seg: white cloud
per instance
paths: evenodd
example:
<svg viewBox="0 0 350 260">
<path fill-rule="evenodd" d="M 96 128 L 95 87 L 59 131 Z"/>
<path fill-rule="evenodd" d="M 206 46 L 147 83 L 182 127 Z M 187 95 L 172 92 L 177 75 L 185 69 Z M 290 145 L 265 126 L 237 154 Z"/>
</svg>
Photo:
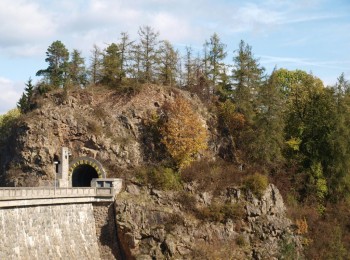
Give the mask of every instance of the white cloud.
<svg viewBox="0 0 350 260">
<path fill-rule="evenodd" d="M 155 15 L 154 15 L 150 24 L 153 28 L 155 28 L 160 31 L 161 38 L 163 38 L 170 41 L 171 42 L 180 42 L 191 37 L 191 31 L 190 26 L 186 21 L 175 16 L 169 13 L 163 12 L 161 12 Z"/>
<path fill-rule="evenodd" d="M 55 29 L 55 27 L 48 14 L 48 13 L 40 9 L 39 5 L 26 0 L 0 0 L 0 36 L 1 34 L 0 43 L 0 48 L 6 48 L 12 46 L 17 46 L 26 43 L 39 41 L 53 34 Z"/>
<path fill-rule="evenodd" d="M 2 77 L 0 77 L 0 94 L 1 92 L 0 99 L 0 114 L 4 114 L 5 113 L 9 110 L 15 107 L 16 102 L 17 102 L 22 94 L 23 90 L 23 83 L 18 83 Z"/>
</svg>

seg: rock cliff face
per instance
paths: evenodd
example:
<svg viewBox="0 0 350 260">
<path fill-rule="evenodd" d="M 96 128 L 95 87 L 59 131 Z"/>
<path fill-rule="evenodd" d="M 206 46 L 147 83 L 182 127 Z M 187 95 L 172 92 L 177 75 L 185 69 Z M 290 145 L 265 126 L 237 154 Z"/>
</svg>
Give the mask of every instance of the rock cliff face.
<svg viewBox="0 0 350 260">
<path fill-rule="evenodd" d="M 10 137 L 5 147 L 0 147 L 0 184 L 4 185 L 31 186 L 47 185 L 54 177 L 55 168 L 53 164 L 54 158 L 60 154 L 60 148 L 64 146 L 68 147 L 72 153 L 72 158 L 83 156 L 90 156 L 102 162 L 108 174 L 113 175 L 120 168 L 124 169 L 137 166 L 152 159 L 157 159 L 154 150 L 154 144 L 148 137 L 143 122 L 153 113 L 163 105 L 165 101 L 172 102 L 175 95 L 179 95 L 187 99 L 201 116 L 206 114 L 205 110 L 198 99 L 186 92 L 161 86 L 148 85 L 143 87 L 138 93 L 133 95 L 119 94 L 114 91 L 98 88 L 91 90 L 78 90 L 70 91 L 69 94 L 59 91 L 46 94 L 38 103 L 38 108 L 21 118 L 19 123 Z"/>
<path fill-rule="evenodd" d="M 300 256 L 301 249 L 299 237 L 293 234 L 294 227 L 285 214 L 285 207 L 281 196 L 277 188 L 273 185 L 269 185 L 260 199 L 249 193 L 233 187 L 223 191 L 215 199 L 211 193 L 197 193 L 192 189 L 185 191 L 194 198 L 191 211 L 188 207 L 188 201 L 181 200 L 178 196 L 183 196 L 182 192 L 168 192 L 155 190 L 133 184 L 128 184 L 125 192 L 119 195 L 115 204 L 118 233 L 121 247 L 128 259 L 278 259 L 288 254 L 293 260 Z M 196 209 L 203 209 L 212 206 L 215 200 L 223 202 L 227 205 L 241 205 L 243 211 L 239 213 L 239 207 L 234 207 L 236 211 L 223 221 L 206 220 L 194 213 Z"/>
</svg>

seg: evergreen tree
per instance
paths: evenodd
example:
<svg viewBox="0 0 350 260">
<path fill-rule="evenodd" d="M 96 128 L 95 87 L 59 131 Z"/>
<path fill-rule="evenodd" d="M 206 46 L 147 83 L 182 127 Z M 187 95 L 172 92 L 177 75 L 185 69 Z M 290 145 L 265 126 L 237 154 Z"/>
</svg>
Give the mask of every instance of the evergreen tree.
<svg viewBox="0 0 350 260">
<path fill-rule="evenodd" d="M 227 99 L 232 99 L 233 96 L 232 83 L 229 73 L 228 73 L 230 69 L 230 65 L 224 64 L 221 69 L 222 69 L 222 73 L 219 74 L 218 83 L 216 87 L 216 95 L 218 95 L 219 99 L 219 100 L 224 101 Z"/>
<path fill-rule="evenodd" d="M 256 116 L 254 121 L 255 131 L 254 130 L 255 136 L 254 141 L 250 144 L 252 159 L 261 166 L 274 167 L 278 166 L 284 159 L 282 152 L 284 145 L 284 116 L 283 111 L 281 108 L 283 101 L 283 97 L 278 85 L 277 85 L 275 72 L 273 72 L 269 79 L 257 89 L 256 110 Z"/>
<path fill-rule="evenodd" d="M 187 89 L 190 90 L 192 89 L 195 83 L 195 65 L 193 60 L 192 53 L 193 51 L 191 47 L 187 46 L 186 47 L 186 53 L 184 58 L 185 62 L 184 61 L 185 73 L 185 84 Z"/>
<path fill-rule="evenodd" d="M 102 64 L 103 66 L 103 73 L 102 82 L 107 85 L 110 86 L 116 87 L 120 84 L 120 80 L 122 77 L 123 72 L 121 71 L 120 70 L 120 65 L 121 61 L 120 56 L 120 51 L 118 45 L 114 43 L 112 43 L 107 47 L 103 56 Z"/>
<path fill-rule="evenodd" d="M 179 60 L 178 55 L 178 53 L 168 41 L 163 41 L 160 47 L 160 60 L 159 77 L 159 81 L 164 85 L 168 85 L 172 86 L 176 84 L 177 65 Z"/>
<path fill-rule="evenodd" d="M 84 58 L 82 56 L 81 58 L 81 53 L 77 50 L 75 48 L 71 54 L 71 60 L 69 63 L 69 83 L 73 85 L 73 87 L 84 87 L 87 83 L 87 75 Z"/>
<path fill-rule="evenodd" d="M 17 104 L 17 108 L 19 109 L 22 114 L 25 113 L 26 113 L 32 109 L 33 107 L 32 101 L 34 93 L 34 87 L 32 83 L 32 79 L 30 77 L 27 83 L 25 83 L 26 86 L 22 95 Z"/>
<path fill-rule="evenodd" d="M 329 156 L 330 161 L 328 165 L 325 169 L 329 176 L 330 190 L 332 196 L 334 200 L 340 199 L 345 197 L 350 198 L 350 138 L 349 140 L 350 132 L 349 126 L 350 124 L 350 97 L 349 88 L 350 86 L 343 74 L 341 74 L 336 84 L 333 88 L 335 108 L 333 119 L 334 119 L 334 128 L 332 132 L 329 136 L 330 147 Z"/>
<path fill-rule="evenodd" d="M 242 40 L 237 51 L 237 55 L 233 59 L 234 62 L 232 74 L 233 84 L 233 96 L 238 112 L 244 114 L 248 123 L 252 123 L 254 116 L 254 105 L 256 97 L 257 90 L 261 85 L 263 76 L 264 68 L 260 67 L 257 59 L 255 59 L 252 53 L 251 47 Z"/>
<path fill-rule="evenodd" d="M 43 70 L 39 70 L 36 74 L 36 76 L 43 76 L 47 78 L 49 83 L 55 88 L 63 87 L 67 80 L 69 67 L 68 64 L 69 57 L 69 53 L 65 46 L 62 42 L 57 40 L 52 43 L 48 48 L 46 54 L 47 58 L 45 60 L 49 64 L 48 68 Z"/>
<path fill-rule="evenodd" d="M 212 82 L 214 86 L 216 86 L 220 77 L 225 71 L 224 69 L 225 65 L 223 62 L 227 55 L 227 52 L 225 51 L 226 45 L 222 43 L 219 37 L 215 32 L 210 38 L 209 42 L 206 43 L 208 48 L 208 76 L 209 78 Z"/>
</svg>

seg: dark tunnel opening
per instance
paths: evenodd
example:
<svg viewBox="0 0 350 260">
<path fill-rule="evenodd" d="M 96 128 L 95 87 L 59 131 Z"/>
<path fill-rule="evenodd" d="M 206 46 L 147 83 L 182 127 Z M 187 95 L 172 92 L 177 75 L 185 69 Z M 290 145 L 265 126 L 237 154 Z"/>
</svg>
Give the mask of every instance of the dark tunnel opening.
<svg viewBox="0 0 350 260">
<path fill-rule="evenodd" d="M 83 164 L 82 165 L 78 165 L 73 171 L 72 176 L 72 186 L 75 187 L 90 187 L 91 185 L 91 180 L 94 178 L 98 178 L 98 174 L 95 168 L 89 165 Z"/>
</svg>

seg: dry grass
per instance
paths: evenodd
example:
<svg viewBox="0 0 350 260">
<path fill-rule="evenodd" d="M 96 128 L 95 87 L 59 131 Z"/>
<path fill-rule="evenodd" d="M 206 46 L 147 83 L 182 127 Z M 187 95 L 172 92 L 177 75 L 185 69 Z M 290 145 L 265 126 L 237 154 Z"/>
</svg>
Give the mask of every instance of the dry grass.
<svg viewBox="0 0 350 260">
<path fill-rule="evenodd" d="M 239 170 L 238 166 L 221 161 L 210 161 L 203 159 L 203 160 L 195 162 L 181 172 L 181 176 L 183 181 L 188 183 L 195 182 L 198 184 L 198 191 L 214 191 L 215 195 L 219 193 L 229 186 L 237 185 L 241 185 L 243 179 L 247 173 Z"/>
</svg>

